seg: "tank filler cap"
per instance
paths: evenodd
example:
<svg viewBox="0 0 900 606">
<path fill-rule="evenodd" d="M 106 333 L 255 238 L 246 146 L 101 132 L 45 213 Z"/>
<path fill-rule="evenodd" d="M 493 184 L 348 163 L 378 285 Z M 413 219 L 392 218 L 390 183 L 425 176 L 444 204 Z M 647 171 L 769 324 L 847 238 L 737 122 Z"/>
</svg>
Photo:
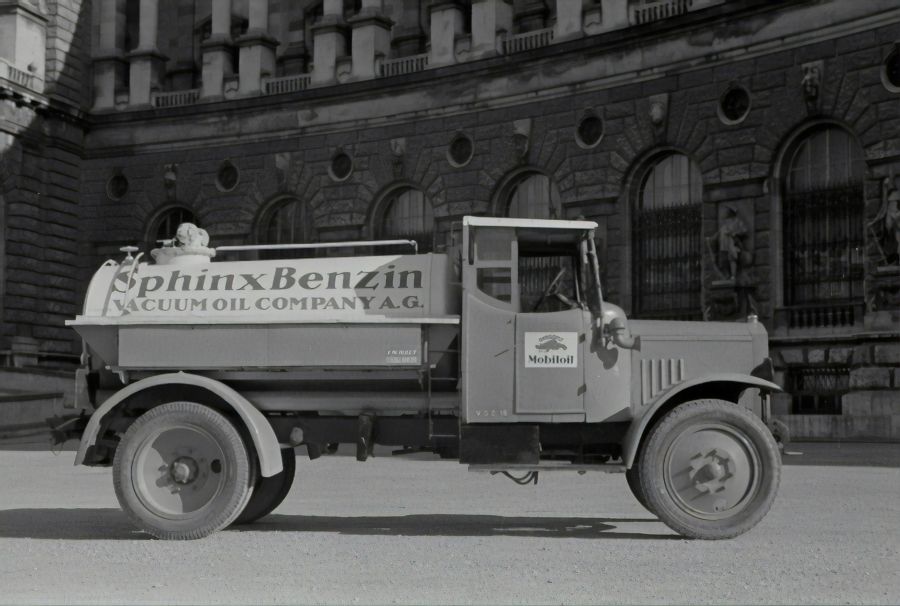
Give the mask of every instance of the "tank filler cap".
<svg viewBox="0 0 900 606">
<path fill-rule="evenodd" d="M 140 250 L 137 246 L 124 246 L 119 249 L 122 253 L 127 253 L 123 263 L 130 263 L 134 260 L 133 253 L 134 253 Z"/>
</svg>

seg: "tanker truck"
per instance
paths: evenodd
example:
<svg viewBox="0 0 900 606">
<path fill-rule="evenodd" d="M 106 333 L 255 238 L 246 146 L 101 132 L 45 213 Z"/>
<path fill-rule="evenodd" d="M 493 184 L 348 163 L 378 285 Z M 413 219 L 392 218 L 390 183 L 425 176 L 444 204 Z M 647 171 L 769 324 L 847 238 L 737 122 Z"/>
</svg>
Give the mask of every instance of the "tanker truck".
<svg viewBox="0 0 900 606">
<path fill-rule="evenodd" d="M 772 434 L 768 395 L 775 391 L 766 330 L 754 317 L 734 323 L 634 320 L 603 297 L 592 221 L 465 217 L 448 252 L 418 254 L 413 241 L 210 247 L 206 233 L 190 224 L 180 225 L 177 237 L 151 252 L 152 261 L 130 246 L 123 261 L 105 261 L 90 281 L 81 315 L 68 322 L 85 344 L 78 384 L 91 414 L 81 437 L 75 465 L 111 466 L 115 492 L 123 510 L 136 526 L 161 539 L 198 539 L 233 524 L 251 523 L 274 510 L 291 490 L 298 452 L 313 460 L 343 445 L 361 462 L 378 453 L 433 453 L 428 459 L 453 458 L 473 471 L 505 475 L 525 485 L 544 472 L 621 472 L 638 501 L 677 533 L 689 538 L 720 539 L 737 536 L 760 522 L 774 501 L 780 477 L 780 454 Z M 315 256 L 285 258 L 297 249 L 317 248 Z M 253 260 L 221 260 L 239 254 L 255 256 Z M 313 462 L 303 472 L 316 473 Z"/>
</svg>

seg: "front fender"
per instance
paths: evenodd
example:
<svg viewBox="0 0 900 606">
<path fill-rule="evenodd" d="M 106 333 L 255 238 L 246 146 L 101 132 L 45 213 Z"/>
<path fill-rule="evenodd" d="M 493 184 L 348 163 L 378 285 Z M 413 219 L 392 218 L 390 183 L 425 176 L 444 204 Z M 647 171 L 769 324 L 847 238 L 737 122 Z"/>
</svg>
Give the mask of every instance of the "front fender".
<svg viewBox="0 0 900 606">
<path fill-rule="evenodd" d="M 231 407 L 240 417 L 250 435 L 259 460 L 261 475 L 265 477 L 274 476 L 283 470 L 279 443 L 270 424 L 264 415 L 245 398 L 229 386 L 210 378 L 192 374 L 179 372 L 152 376 L 135 382 L 121 389 L 103 403 L 92 415 L 83 434 L 75 461 L 75 465 L 83 464 L 89 448 L 96 443 L 102 422 L 105 416 L 122 403 L 131 397 L 147 389 L 164 385 L 187 385 L 200 387 L 217 396 Z"/>
<path fill-rule="evenodd" d="M 686 390 L 708 384 L 729 385 L 741 390 L 754 387 L 770 391 L 783 391 L 781 387 L 770 381 L 753 376 L 736 373 L 718 373 L 688 380 L 674 385 L 657 395 L 640 418 L 634 420 L 625 435 L 622 445 L 622 456 L 624 465 L 628 468 L 632 466 L 641 440 L 648 426 L 659 410 L 664 407 L 681 393 Z"/>
</svg>

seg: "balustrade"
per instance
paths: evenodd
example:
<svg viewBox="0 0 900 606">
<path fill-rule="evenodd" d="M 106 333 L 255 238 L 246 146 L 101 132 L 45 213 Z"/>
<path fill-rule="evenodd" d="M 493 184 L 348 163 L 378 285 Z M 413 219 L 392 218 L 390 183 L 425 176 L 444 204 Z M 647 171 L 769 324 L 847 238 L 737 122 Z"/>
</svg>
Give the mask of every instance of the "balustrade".
<svg viewBox="0 0 900 606">
<path fill-rule="evenodd" d="M 160 108 L 166 108 L 191 105 L 198 101 L 201 93 L 201 89 L 184 90 L 167 92 L 155 92 L 151 93 L 151 103 L 153 107 Z"/>
<path fill-rule="evenodd" d="M 428 54 L 422 54 L 383 61 L 380 68 L 380 76 L 384 77 L 388 77 L 407 74 L 422 71 L 428 67 Z"/>
<path fill-rule="evenodd" d="M 629 8 L 630 18 L 631 25 L 638 25 L 660 20 L 675 16 L 684 14 L 691 10 L 693 0 L 658 0 L 654 2 L 633 2 Z"/>
<path fill-rule="evenodd" d="M 18 69 L 4 60 L 0 59 L 0 79 L 9 81 L 22 87 L 34 90 L 36 89 L 35 85 L 37 78 L 35 75 L 23 70 Z"/>
<path fill-rule="evenodd" d="M 275 78 L 269 78 L 264 80 L 263 89 L 266 94 L 280 94 L 291 93 L 305 90 L 310 87 L 311 79 L 311 74 L 301 74 Z"/>
<path fill-rule="evenodd" d="M 553 28 L 547 28 L 516 35 L 510 36 L 505 39 L 503 44 L 504 54 L 510 54 L 540 48 L 551 44 L 554 38 L 554 32 Z"/>
</svg>

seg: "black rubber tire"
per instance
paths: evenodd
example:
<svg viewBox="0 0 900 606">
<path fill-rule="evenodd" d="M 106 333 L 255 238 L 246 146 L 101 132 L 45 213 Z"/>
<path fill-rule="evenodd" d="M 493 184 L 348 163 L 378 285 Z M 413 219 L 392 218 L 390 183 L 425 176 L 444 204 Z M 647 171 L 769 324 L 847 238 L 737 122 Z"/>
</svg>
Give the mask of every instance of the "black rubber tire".
<svg viewBox="0 0 900 606">
<path fill-rule="evenodd" d="M 254 476 L 249 453 L 237 429 L 225 416 L 208 407 L 194 402 L 173 402 L 158 406 L 139 417 L 128 429 L 117 448 L 113 465 L 113 478 L 116 495 L 123 510 L 137 527 L 160 539 L 187 540 L 205 537 L 229 525 L 240 513 L 250 498 Z M 181 484 L 174 482 L 172 468 L 176 461 L 194 452 L 199 460 L 191 459 L 194 479 Z"/>
<path fill-rule="evenodd" d="M 633 463 L 632 467 L 626 470 L 625 474 L 628 485 L 633 495 L 636 499 L 644 508 L 653 513 L 648 503 L 640 481 L 639 463 L 637 460 Z"/>
<path fill-rule="evenodd" d="M 268 478 L 260 476 L 255 485 L 252 496 L 244 509 L 232 524 L 238 525 L 251 523 L 269 514 L 281 504 L 289 493 L 293 483 L 296 469 L 296 455 L 293 448 L 281 449 L 283 468 L 282 472 Z"/>
<path fill-rule="evenodd" d="M 744 408 L 730 402 L 714 399 L 704 399 L 681 404 L 668 413 L 654 425 L 642 446 L 639 458 L 639 476 L 643 492 L 650 509 L 668 526 L 684 537 L 709 540 L 732 538 L 750 530 L 767 514 L 775 498 L 781 475 L 781 460 L 777 445 L 768 429 L 761 420 Z M 707 455 L 689 458 L 690 466 L 685 468 L 684 459 L 695 450 L 700 454 L 707 449 Z M 716 449 L 723 444 L 724 459 Z M 711 478 L 710 484 L 700 481 Z"/>
</svg>

